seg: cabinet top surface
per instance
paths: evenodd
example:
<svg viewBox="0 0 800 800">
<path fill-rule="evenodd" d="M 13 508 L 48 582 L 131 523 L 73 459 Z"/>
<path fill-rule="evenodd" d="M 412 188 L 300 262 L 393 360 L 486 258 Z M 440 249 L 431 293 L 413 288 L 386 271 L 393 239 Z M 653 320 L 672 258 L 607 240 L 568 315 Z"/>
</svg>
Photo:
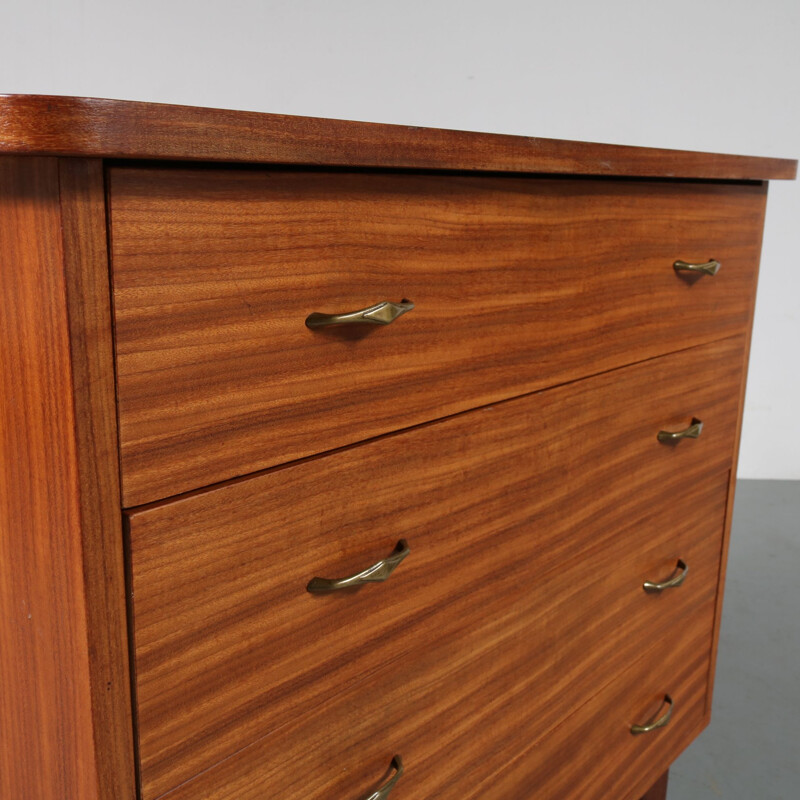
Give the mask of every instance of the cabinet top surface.
<svg viewBox="0 0 800 800">
<path fill-rule="evenodd" d="M 798 168 L 795 160 L 718 154 L 459 131 L 104 99 L 29 95 L 0 95 L 0 154 L 74 156 L 131 159 L 181 160 L 367 168 L 457 170 L 550 174 L 732 180 L 794 179 Z"/>
</svg>

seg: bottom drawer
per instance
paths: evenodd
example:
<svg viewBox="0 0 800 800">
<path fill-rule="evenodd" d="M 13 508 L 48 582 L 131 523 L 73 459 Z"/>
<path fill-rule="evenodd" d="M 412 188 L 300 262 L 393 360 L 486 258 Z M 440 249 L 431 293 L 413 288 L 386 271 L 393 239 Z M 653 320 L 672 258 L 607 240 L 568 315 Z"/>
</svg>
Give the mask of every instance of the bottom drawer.
<svg viewBox="0 0 800 800">
<path fill-rule="evenodd" d="M 641 565 L 633 568 L 626 558 L 637 540 L 655 534 L 652 524 L 634 528 L 590 563 L 601 573 L 591 580 L 581 559 L 563 571 L 545 575 L 514 597 L 506 617 L 495 616 L 495 603 L 484 597 L 491 624 L 476 625 L 468 616 L 458 637 L 432 631 L 425 648 L 366 677 L 311 713 L 299 717 L 165 795 L 170 800 L 260 800 L 265 797 L 362 800 L 392 777 L 388 769 L 395 752 L 403 757 L 406 771 L 391 793 L 391 800 L 551 800 L 624 800 L 626 788 L 645 785 L 640 775 L 656 777 L 700 729 L 704 716 L 726 477 L 721 475 L 709 497 L 689 492 L 677 506 L 690 510 L 685 528 L 677 523 L 671 510 L 661 511 L 692 571 L 684 587 L 661 596 L 642 593 L 640 581 L 650 575 L 664 544 L 657 535 L 652 547 L 642 544 Z M 654 713 L 667 692 L 675 701 L 674 717 L 667 729 L 633 737 L 628 727 Z"/>
<path fill-rule="evenodd" d="M 690 630 L 654 632 L 663 636 L 662 640 L 618 679 L 607 686 L 544 739 L 522 752 L 499 773 L 471 788 L 462 798 L 502 800 L 638 800 L 707 723 L 706 707 L 710 659 L 710 614 L 708 610 L 697 616 Z M 662 720 L 670 710 L 667 698 L 672 701 L 668 724 L 633 736 L 631 727 Z"/>
</svg>

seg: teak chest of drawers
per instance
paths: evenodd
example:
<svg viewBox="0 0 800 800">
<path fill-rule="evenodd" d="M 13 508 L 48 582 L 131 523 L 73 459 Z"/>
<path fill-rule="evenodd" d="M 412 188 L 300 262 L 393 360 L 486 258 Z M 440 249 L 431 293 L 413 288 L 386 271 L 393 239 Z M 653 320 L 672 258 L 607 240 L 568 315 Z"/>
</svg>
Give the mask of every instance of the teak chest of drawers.
<svg viewBox="0 0 800 800">
<path fill-rule="evenodd" d="M 1 436 L 0 796 L 25 800 L 468 800 L 634 800 L 664 797 L 667 767 L 708 722 L 767 179 L 794 178 L 796 162 L 71 98 L 0 96 L 0 263 L 3 274 Z"/>
</svg>

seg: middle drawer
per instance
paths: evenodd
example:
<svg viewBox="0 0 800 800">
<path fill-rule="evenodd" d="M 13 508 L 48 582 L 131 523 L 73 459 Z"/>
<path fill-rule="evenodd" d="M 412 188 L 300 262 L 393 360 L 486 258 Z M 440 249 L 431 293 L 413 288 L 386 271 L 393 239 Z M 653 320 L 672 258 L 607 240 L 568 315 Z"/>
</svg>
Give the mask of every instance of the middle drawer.
<svg viewBox="0 0 800 800">
<path fill-rule="evenodd" d="M 736 337 L 462 415 L 173 501 L 134 511 L 129 517 L 142 787 L 145 800 L 156 797 L 293 720 L 318 713 L 347 687 L 377 680 L 387 691 L 386 704 L 402 705 L 410 670 L 421 685 L 442 679 L 444 695 L 466 691 L 482 674 L 468 678 L 470 661 L 479 657 L 499 671 L 494 685 L 526 683 L 525 714 L 537 720 L 532 736 L 558 721 L 552 714 L 585 700 L 591 677 L 618 672 L 647 642 L 657 618 L 663 627 L 715 593 L 728 474 L 734 438 L 744 339 Z M 305 590 L 311 578 L 349 576 L 388 554 L 404 538 L 412 552 L 385 584 L 320 596 Z M 643 592 L 642 581 L 668 577 L 681 557 L 693 571 L 683 587 L 656 598 Z M 697 416 L 705 425 L 700 438 L 671 445 L 658 442 L 657 431 L 681 429 Z M 360 719 L 381 709 L 352 709 L 353 719 L 335 722 L 334 744 Z M 357 782 L 357 768 L 380 769 L 386 753 L 353 764 L 349 777 Z M 290 798 L 279 782 L 273 794 Z M 318 796 L 331 796 L 330 784 Z"/>
</svg>

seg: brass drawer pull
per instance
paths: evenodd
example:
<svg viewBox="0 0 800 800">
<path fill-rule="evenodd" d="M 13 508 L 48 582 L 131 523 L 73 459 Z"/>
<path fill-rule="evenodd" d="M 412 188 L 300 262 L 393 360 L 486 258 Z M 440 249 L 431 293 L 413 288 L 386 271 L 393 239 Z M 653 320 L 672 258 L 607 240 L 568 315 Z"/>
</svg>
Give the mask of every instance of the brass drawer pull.
<svg viewBox="0 0 800 800">
<path fill-rule="evenodd" d="M 680 586 L 685 580 L 688 574 L 688 565 L 682 560 L 678 560 L 676 570 L 673 574 L 667 581 L 660 583 L 645 581 L 643 585 L 644 590 L 649 593 L 659 593 L 668 589 Z"/>
<path fill-rule="evenodd" d="M 704 263 L 692 263 L 679 260 L 674 262 L 673 267 L 676 272 L 687 272 L 696 274 L 713 276 L 717 274 L 721 266 L 719 261 L 712 259 Z"/>
<path fill-rule="evenodd" d="M 653 722 L 642 725 L 632 725 L 630 729 L 631 733 L 635 735 L 647 733 L 666 726 L 670 722 L 674 708 L 674 704 L 672 699 L 669 695 L 665 695 L 664 699 L 664 703 L 668 705 L 667 711 Z"/>
<path fill-rule="evenodd" d="M 381 582 L 386 581 L 399 564 L 409 555 L 410 550 L 405 540 L 400 540 L 391 555 L 357 574 L 345 578 L 335 579 L 328 579 L 316 577 L 311 580 L 307 586 L 307 591 L 314 593 L 323 593 L 345 589 L 354 588 L 370 582 Z"/>
<path fill-rule="evenodd" d="M 657 435 L 658 441 L 664 443 L 674 443 L 684 439 L 697 439 L 701 433 L 703 428 L 703 424 L 698 418 L 693 418 L 691 424 L 686 428 L 682 430 L 673 432 L 664 430 L 659 431 Z"/>
<path fill-rule="evenodd" d="M 307 317 L 305 323 L 308 328 L 314 329 L 339 325 L 365 323 L 388 325 L 402 315 L 414 308 L 414 303 L 404 299 L 399 303 L 385 301 L 364 309 L 338 314 L 327 314 L 315 312 Z"/>
<path fill-rule="evenodd" d="M 385 800 L 391 792 L 404 773 L 404 766 L 400 755 L 395 755 L 392 760 L 390 767 L 395 770 L 395 774 L 381 787 L 362 800 Z"/>
</svg>

